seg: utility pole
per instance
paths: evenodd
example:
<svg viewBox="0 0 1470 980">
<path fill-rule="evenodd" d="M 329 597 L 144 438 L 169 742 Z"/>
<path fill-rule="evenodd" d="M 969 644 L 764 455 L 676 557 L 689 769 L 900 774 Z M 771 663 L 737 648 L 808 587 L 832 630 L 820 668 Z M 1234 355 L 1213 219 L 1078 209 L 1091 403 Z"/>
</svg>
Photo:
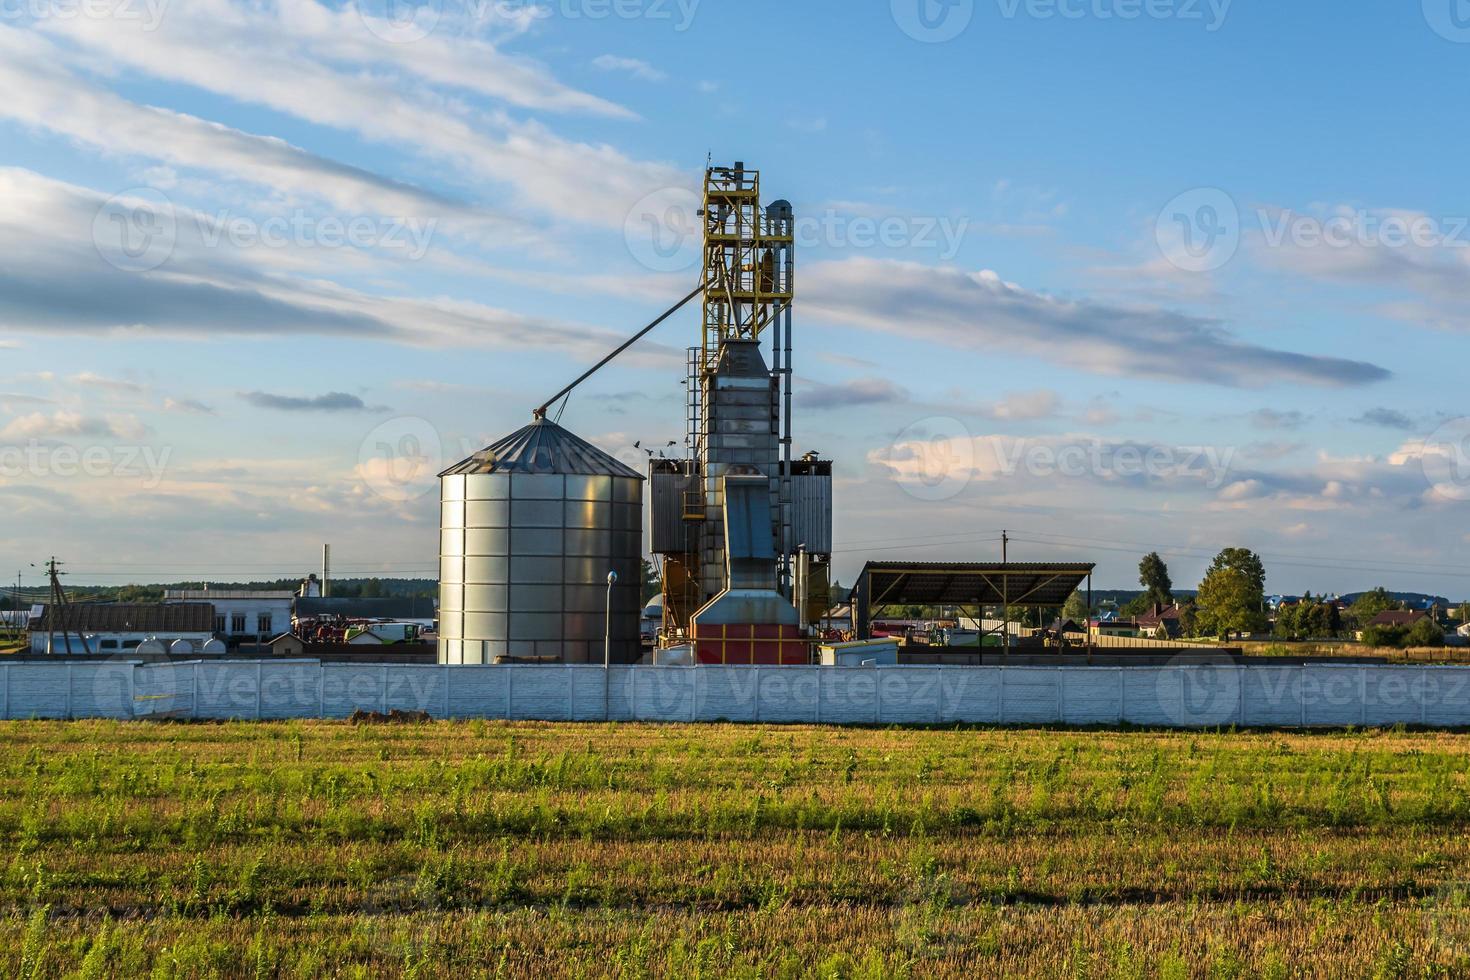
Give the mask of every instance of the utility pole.
<svg viewBox="0 0 1470 980">
<path fill-rule="evenodd" d="M 57 618 L 66 604 L 66 597 L 60 582 L 60 576 L 68 573 L 58 571 L 62 564 L 53 555 L 45 565 L 49 582 L 49 602 L 47 612 L 47 624 L 48 630 L 47 655 L 55 654 L 54 643 Z M 70 629 L 64 627 L 62 631 L 67 654 L 72 654 L 70 635 Z"/>
<path fill-rule="evenodd" d="M 1002 584 L 1002 616 L 1001 635 L 1003 656 L 1008 657 L 1010 645 L 1009 622 L 1009 572 L 1003 567 L 1000 576 Z M 1008 565 L 1008 530 L 1002 530 L 1002 566 Z M 982 659 L 983 663 L 983 630 L 982 632 Z"/>
</svg>

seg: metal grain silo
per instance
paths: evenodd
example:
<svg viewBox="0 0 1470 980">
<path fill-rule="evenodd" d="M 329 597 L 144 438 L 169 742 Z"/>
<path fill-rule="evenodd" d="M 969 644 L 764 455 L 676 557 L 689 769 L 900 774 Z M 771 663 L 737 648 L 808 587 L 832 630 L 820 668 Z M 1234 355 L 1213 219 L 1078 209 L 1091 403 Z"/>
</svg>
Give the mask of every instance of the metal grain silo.
<svg viewBox="0 0 1470 980">
<path fill-rule="evenodd" d="M 573 663 L 602 663 L 609 572 L 616 572 L 619 583 L 612 588 L 610 628 L 613 663 L 635 663 L 640 656 L 639 626 L 642 544 L 642 477 L 637 472 L 549 420 L 538 420 L 441 474 L 440 664 L 490 664 L 502 659 Z"/>
</svg>

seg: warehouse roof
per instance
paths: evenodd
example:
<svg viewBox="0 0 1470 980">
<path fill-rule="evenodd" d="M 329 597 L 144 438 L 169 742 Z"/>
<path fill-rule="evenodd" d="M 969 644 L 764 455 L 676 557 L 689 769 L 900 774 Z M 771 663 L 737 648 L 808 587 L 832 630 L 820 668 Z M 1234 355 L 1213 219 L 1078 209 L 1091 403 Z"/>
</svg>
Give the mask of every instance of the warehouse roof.
<svg viewBox="0 0 1470 980">
<path fill-rule="evenodd" d="M 164 600 L 170 602 L 178 601 L 245 600 L 255 601 L 291 599 L 295 598 L 295 592 L 287 590 L 212 589 L 170 589 L 165 591 Z"/>
<path fill-rule="evenodd" d="M 39 618 L 33 621 L 32 631 L 47 632 L 51 630 L 90 633 L 119 632 L 193 632 L 212 633 L 215 625 L 215 608 L 208 603 L 133 604 L 77 603 L 57 607 L 47 606 Z M 51 622 L 53 608 L 55 612 L 55 624 Z"/>
<path fill-rule="evenodd" d="M 1093 563 L 960 563 L 870 562 L 863 568 L 858 587 L 870 609 L 885 605 L 975 605 L 1062 606 L 1095 569 Z"/>
<path fill-rule="evenodd" d="M 440 476 L 500 473 L 512 473 L 558 475 L 608 476 L 643 479 L 639 473 L 600 449 L 551 421 L 541 418 L 443 472 Z"/>
</svg>

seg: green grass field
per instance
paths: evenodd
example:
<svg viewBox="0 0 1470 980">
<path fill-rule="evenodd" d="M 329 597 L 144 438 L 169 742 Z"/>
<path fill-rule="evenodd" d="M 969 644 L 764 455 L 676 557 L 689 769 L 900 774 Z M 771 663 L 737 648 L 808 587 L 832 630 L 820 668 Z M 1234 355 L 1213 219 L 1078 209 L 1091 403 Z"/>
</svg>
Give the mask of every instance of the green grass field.
<svg viewBox="0 0 1470 980">
<path fill-rule="evenodd" d="M 328 723 L 207 725 L 16 722 L 0 726 L 0 828 L 6 857 L 0 882 L 0 975 L 11 977 L 541 976 L 1108 977 L 1464 976 L 1470 973 L 1470 761 L 1462 737 L 1406 733 L 1313 735 L 954 731 L 476 723 L 357 727 Z"/>
</svg>

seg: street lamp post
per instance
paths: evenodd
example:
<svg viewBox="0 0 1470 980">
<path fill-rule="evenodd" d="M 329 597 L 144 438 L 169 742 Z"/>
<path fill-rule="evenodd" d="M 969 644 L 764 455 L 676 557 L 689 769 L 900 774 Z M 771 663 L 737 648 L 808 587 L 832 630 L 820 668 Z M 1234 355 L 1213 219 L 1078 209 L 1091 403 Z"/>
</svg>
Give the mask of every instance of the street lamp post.
<svg viewBox="0 0 1470 980">
<path fill-rule="evenodd" d="M 607 578 L 607 586 L 605 625 L 604 660 L 605 669 L 610 669 L 611 631 L 611 611 L 613 587 L 619 579 L 615 571 L 609 571 Z"/>
<path fill-rule="evenodd" d="M 609 571 L 607 578 L 607 589 L 605 623 L 604 654 L 604 714 L 605 720 L 610 720 L 610 676 L 611 654 L 611 604 L 613 587 L 618 580 L 617 572 Z"/>
</svg>

